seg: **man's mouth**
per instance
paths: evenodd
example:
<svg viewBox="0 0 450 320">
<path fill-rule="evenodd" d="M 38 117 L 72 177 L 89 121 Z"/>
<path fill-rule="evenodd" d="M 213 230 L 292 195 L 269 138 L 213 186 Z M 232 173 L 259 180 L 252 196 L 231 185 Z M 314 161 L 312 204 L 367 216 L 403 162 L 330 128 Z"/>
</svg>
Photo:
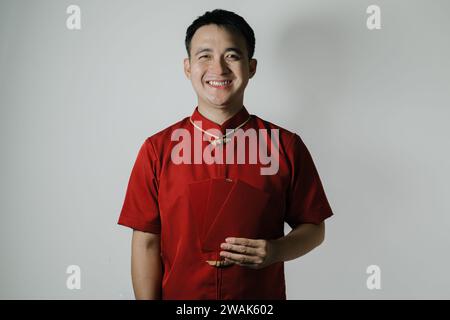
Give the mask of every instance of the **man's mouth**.
<svg viewBox="0 0 450 320">
<path fill-rule="evenodd" d="M 226 88 L 230 86 L 232 82 L 232 80 L 224 80 L 220 81 L 212 80 L 210 81 L 206 81 L 206 83 L 210 86 L 214 88 Z"/>
</svg>

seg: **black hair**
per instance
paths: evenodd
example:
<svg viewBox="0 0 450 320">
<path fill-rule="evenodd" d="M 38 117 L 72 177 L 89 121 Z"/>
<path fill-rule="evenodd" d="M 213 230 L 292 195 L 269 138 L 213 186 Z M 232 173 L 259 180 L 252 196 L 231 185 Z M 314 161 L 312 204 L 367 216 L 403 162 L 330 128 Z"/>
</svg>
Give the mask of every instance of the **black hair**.
<svg viewBox="0 0 450 320">
<path fill-rule="evenodd" d="M 247 44 L 248 58 L 252 59 L 255 49 L 255 38 L 253 29 L 250 26 L 241 16 L 233 12 L 221 9 L 214 9 L 216 10 L 206 12 L 193 21 L 191 25 L 187 28 L 185 40 L 185 44 L 188 55 L 190 58 L 191 41 L 196 31 L 201 27 L 206 25 L 213 24 L 223 27 L 231 32 L 238 32 L 243 36 Z"/>
</svg>

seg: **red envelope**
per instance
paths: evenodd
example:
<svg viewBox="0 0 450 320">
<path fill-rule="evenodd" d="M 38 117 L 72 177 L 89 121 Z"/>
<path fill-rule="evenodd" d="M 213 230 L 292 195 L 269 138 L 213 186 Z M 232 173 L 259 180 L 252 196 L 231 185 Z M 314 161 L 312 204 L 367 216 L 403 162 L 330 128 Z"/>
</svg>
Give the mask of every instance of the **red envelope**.
<svg viewBox="0 0 450 320">
<path fill-rule="evenodd" d="M 213 178 L 211 181 L 208 197 L 206 205 L 205 215 L 202 226 L 202 231 L 200 235 L 201 239 L 204 240 L 207 232 L 218 214 L 222 206 L 225 202 L 235 184 L 231 179 L 217 178 Z"/>
<path fill-rule="evenodd" d="M 191 209 L 192 219 L 192 225 L 196 227 L 196 233 L 203 234 L 202 228 L 204 224 L 204 220 L 206 215 L 206 207 L 208 200 L 209 193 L 211 189 L 211 179 L 209 179 L 191 183 L 188 185 L 189 195 L 189 201 Z"/>
<path fill-rule="evenodd" d="M 213 179 L 206 209 L 204 222 L 205 224 L 203 229 L 207 232 L 201 238 L 204 251 L 219 251 L 221 242 L 225 242 L 225 237 L 239 237 L 255 239 L 260 237 L 261 230 L 260 225 L 263 221 L 263 214 L 268 202 L 270 195 L 262 190 L 254 187 L 244 181 L 237 179 L 230 182 L 223 179 Z"/>
</svg>

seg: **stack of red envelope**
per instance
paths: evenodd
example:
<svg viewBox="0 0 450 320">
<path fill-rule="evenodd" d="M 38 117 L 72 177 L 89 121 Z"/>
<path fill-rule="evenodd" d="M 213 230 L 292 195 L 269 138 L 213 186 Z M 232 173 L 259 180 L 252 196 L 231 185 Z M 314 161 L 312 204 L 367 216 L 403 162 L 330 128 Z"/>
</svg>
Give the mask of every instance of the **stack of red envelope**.
<svg viewBox="0 0 450 320">
<path fill-rule="evenodd" d="M 261 225 L 264 221 L 263 214 L 269 200 L 269 194 L 239 179 L 214 178 L 192 183 L 189 186 L 191 208 L 198 235 L 203 252 L 209 252 L 220 251 L 220 244 L 224 242 L 227 237 L 235 237 L 257 239 L 261 237 Z"/>
</svg>

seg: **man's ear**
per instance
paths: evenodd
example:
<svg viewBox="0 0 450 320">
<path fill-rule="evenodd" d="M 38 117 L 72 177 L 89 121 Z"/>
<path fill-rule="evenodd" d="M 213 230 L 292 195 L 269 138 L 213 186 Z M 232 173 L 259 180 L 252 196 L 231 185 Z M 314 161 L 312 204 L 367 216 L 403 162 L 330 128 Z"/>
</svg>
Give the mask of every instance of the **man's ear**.
<svg viewBox="0 0 450 320">
<path fill-rule="evenodd" d="M 190 63 L 190 59 L 189 58 L 185 58 L 184 61 L 184 72 L 187 78 L 190 79 L 191 73 Z"/>
<path fill-rule="evenodd" d="M 250 58 L 249 65 L 249 78 L 251 78 L 255 75 L 257 67 L 257 60 L 252 58 L 251 60 Z"/>
</svg>

